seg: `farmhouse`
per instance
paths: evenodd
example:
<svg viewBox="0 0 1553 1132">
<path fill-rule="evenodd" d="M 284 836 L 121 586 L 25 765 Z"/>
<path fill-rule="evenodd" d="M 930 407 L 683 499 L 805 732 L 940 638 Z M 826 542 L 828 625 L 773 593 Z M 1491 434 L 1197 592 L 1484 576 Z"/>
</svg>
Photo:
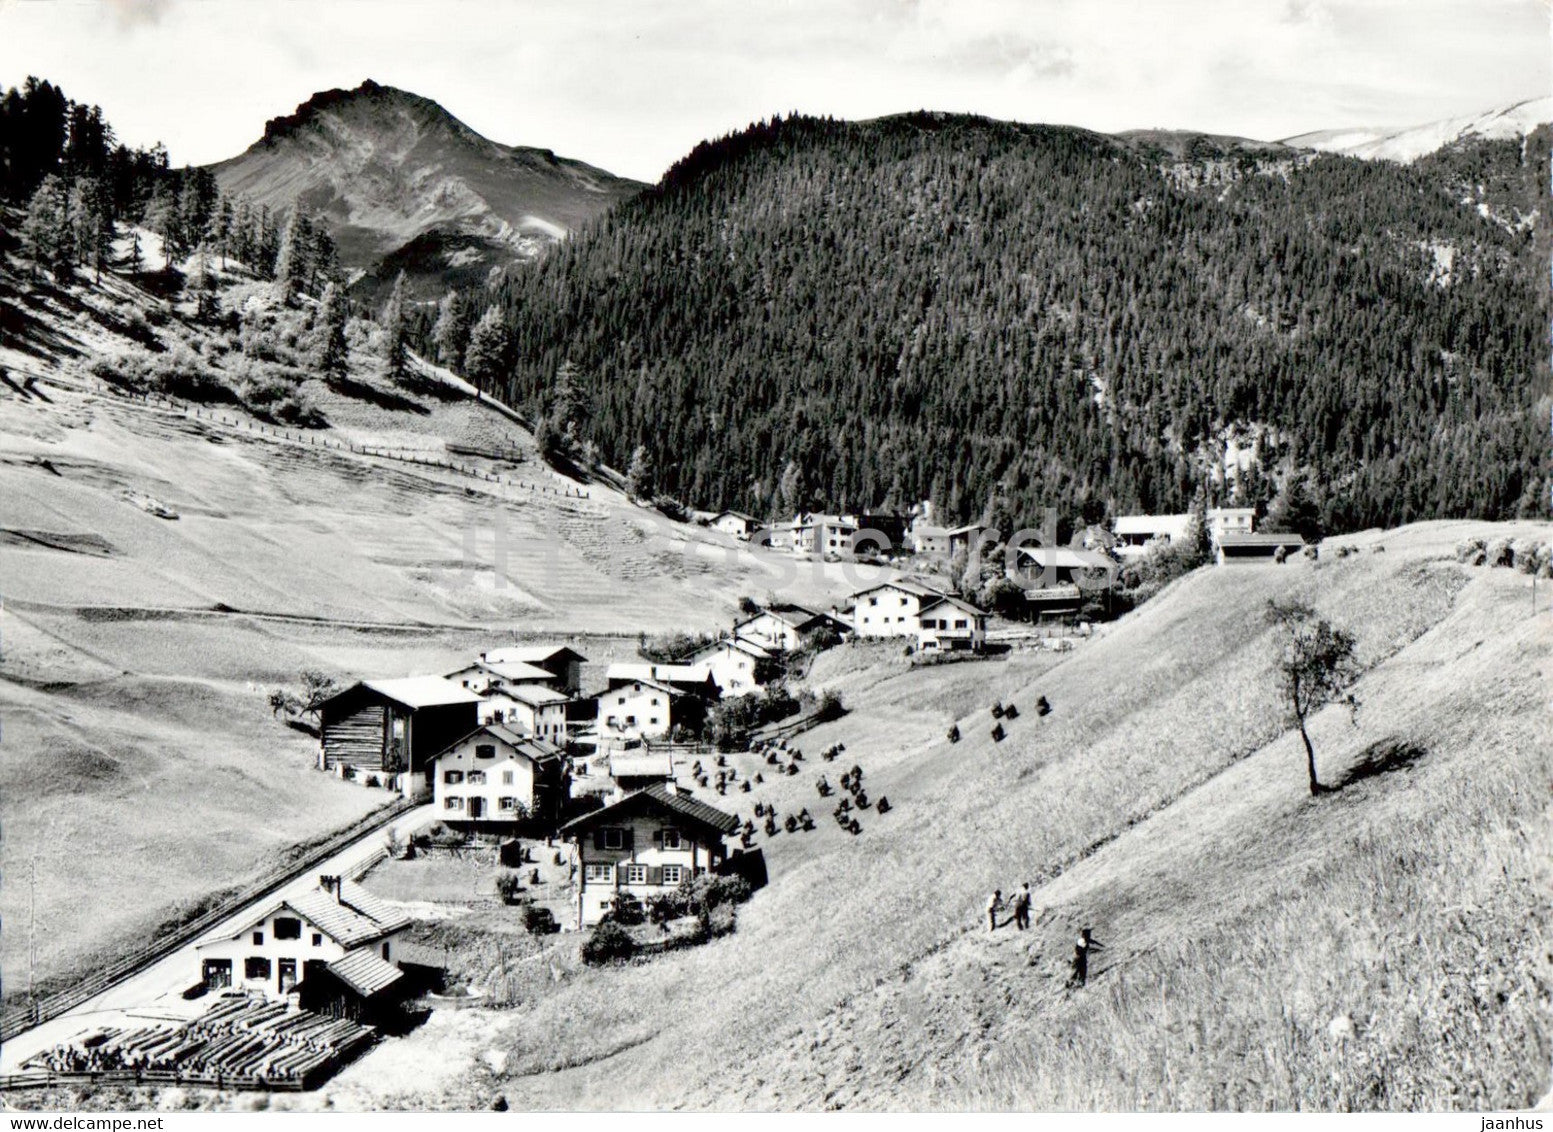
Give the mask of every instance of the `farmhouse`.
<svg viewBox="0 0 1553 1132">
<path fill-rule="evenodd" d="M 481 653 L 481 662 L 498 665 L 527 664 L 544 670 L 553 676 L 554 680 L 525 680 L 521 682 L 549 684 L 564 692 L 575 693 L 581 689 L 581 666 L 588 658 L 568 647 L 551 645 L 508 646 Z"/>
<path fill-rule="evenodd" d="M 951 528 L 944 528 L 929 523 L 920 522 L 913 524 L 909 536 L 912 550 L 919 555 L 934 555 L 950 559 L 959 554 L 968 553 L 971 547 L 976 545 L 986 527 L 977 523 Z"/>
<path fill-rule="evenodd" d="M 748 540 L 753 533 L 760 528 L 760 521 L 742 512 L 731 510 L 724 510 L 710 519 L 710 526 L 739 539 Z"/>
<path fill-rule="evenodd" d="M 740 695 L 761 690 L 767 670 L 772 667 L 773 655 L 771 650 L 751 640 L 735 637 L 712 643 L 692 654 L 690 660 L 693 665 L 704 667 L 709 671 L 724 696 Z"/>
<path fill-rule="evenodd" d="M 1259 533 L 1225 534 L 1216 543 L 1216 563 L 1221 565 L 1269 563 L 1293 556 L 1305 548 L 1305 540 L 1297 533 Z"/>
<path fill-rule="evenodd" d="M 481 722 L 503 724 L 512 730 L 557 744 L 565 744 L 568 733 L 568 706 L 571 698 L 548 687 L 529 684 L 487 694 L 481 706 Z"/>
<path fill-rule="evenodd" d="M 515 826 L 529 815 L 544 818 L 556 814 L 566 794 L 565 761 L 558 746 L 499 725 L 487 725 L 454 742 L 433 763 L 434 805 L 441 820 L 457 829 L 495 829 L 504 824 Z"/>
<path fill-rule="evenodd" d="M 394 997 L 403 975 L 396 961 L 399 937 L 410 924 L 409 917 L 350 881 L 336 876 L 321 876 L 319 887 L 301 896 L 282 900 L 246 922 L 239 931 L 208 936 L 196 945 L 202 984 L 209 990 L 236 988 L 280 1000 L 295 991 L 305 1007 L 357 1018 L 370 1014 Z"/>
<path fill-rule="evenodd" d="M 846 516 L 822 514 L 804 514 L 795 518 L 791 525 L 792 553 L 799 556 L 838 557 L 852 555 L 854 546 L 853 539 L 859 528 L 855 519 Z"/>
<path fill-rule="evenodd" d="M 850 626 L 827 613 L 817 611 L 792 603 L 776 603 L 733 625 L 733 633 L 736 638 L 758 645 L 772 652 L 792 651 L 801 647 L 810 635 L 830 630 L 838 633 L 848 631 Z"/>
<path fill-rule="evenodd" d="M 478 726 L 478 694 L 437 676 L 359 682 L 320 704 L 320 733 L 319 768 L 328 770 L 343 767 L 403 776 L 399 787 L 408 798 L 426 793 L 425 771 L 429 761 L 455 739 Z"/>
<path fill-rule="evenodd" d="M 688 694 L 671 683 L 644 678 L 611 680 L 610 687 L 597 696 L 597 739 L 599 747 L 618 746 L 648 738 L 664 738 L 677 727 L 686 728 L 698 727 L 705 714 L 706 701 L 702 696 Z"/>
<path fill-rule="evenodd" d="M 899 636 L 917 637 L 921 628 L 920 615 L 924 605 L 942 600 L 946 595 L 927 586 L 908 581 L 899 580 L 877 584 L 852 595 L 853 615 L 852 629 L 860 637 L 873 638 Z"/>
<path fill-rule="evenodd" d="M 1158 515 L 1130 515 L 1117 517 L 1113 526 L 1117 537 L 1116 550 L 1123 559 L 1138 557 L 1156 548 L 1178 542 L 1186 537 L 1192 518 L 1191 513 Z M 1216 544 L 1223 535 L 1252 533 L 1254 524 L 1254 508 L 1212 508 L 1207 513 L 1209 539 Z"/>
<path fill-rule="evenodd" d="M 962 651 L 966 650 L 980 652 L 985 646 L 988 614 L 972 604 L 950 596 L 941 596 L 922 604 L 919 615 L 918 647 L 923 650 Z"/>
<path fill-rule="evenodd" d="M 446 674 L 444 678 L 482 696 L 521 685 L 560 686 L 561 678 L 549 670 L 536 665 L 520 661 L 487 661 L 482 659 Z"/>
<path fill-rule="evenodd" d="M 627 895 L 641 899 L 670 891 L 684 881 L 716 868 L 725 858 L 723 838 L 738 826 L 737 818 L 691 798 L 664 784 L 657 784 L 629 794 L 606 807 L 572 821 L 562 828 L 562 835 L 576 842 L 580 875 L 577 907 L 579 928 L 597 923 L 618 897 Z"/>
</svg>

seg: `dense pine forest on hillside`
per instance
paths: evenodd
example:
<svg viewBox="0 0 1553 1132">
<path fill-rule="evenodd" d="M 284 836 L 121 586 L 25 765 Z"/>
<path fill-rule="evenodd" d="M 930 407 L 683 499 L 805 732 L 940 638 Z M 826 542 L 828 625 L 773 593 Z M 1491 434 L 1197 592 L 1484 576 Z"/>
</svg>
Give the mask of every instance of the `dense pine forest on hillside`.
<svg viewBox="0 0 1553 1132">
<path fill-rule="evenodd" d="M 1536 218 L 1549 130 L 1521 142 L 1472 142 L 1407 166 L 1214 141 L 1142 135 L 1129 139 L 954 116 L 918 114 L 860 124 L 790 117 L 697 148 L 648 191 L 500 289 L 511 337 L 510 375 L 480 375 L 497 393 L 552 415 L 556 374 L 565 366 L 572 423 L 617 468 L 645 445 L 660 489 L 702 507 L 739 506 L 763 513 L 795 502 L 860 507 L 929 497 L 955 517 L 1027 518 L 1049 505 L 1068 515 L 1185 508 L 1228 442 L 1259 445 L 1259 466 L 1240 479 L 1235 497 L 1263 503 L 1291 468 L 1307 472 L 1331 531 L 1446 516 L 1502 517 L 1532 512 L 1547 495 L 1546 223 Z"/>
</svg>

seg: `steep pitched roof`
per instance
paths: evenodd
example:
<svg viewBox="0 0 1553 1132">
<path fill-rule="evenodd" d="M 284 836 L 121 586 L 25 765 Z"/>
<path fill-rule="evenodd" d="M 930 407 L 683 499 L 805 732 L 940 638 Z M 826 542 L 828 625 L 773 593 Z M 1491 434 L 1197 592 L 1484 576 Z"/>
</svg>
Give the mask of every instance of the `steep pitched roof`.
<svg viewBox="0 0 1553 1132">
<path fill-rule="evenodd" d="M 617 662 L 609 665 L 606 671 L 606 681 L 641 681 L 678 684 L 702 684 L 712 679 L 710 670 L 701 665 L 686 665 L 627 662 Z"/>
<path fill-rule="evenodd" d="M 547 662 L 563 660 L 586 662 L 587 658 L 569 647 L 553 645 L 535 645 L 533 646 L 509 646 L 487 651 L 481 654 L 481 660 L 490 663 L 501 663 L 518 662 L 543 666 Z"/>
<path fill-rule="evenodd" d="M 1055 568 L 1113 570 L 1117 568 L 1116 562 L 1106 555 L 1099 552 L 1067 547 L 1052 547 L 1037 546 L 1018 548 L 1018 554 L 1027 557 L 1038 566 L 1044 568 L 1048 566 Z"/>
<path fill-rule="evenodd" d="M 361 685 L 403 706 L 413 709 L 432 706 L 472 703 L 478 703 L 479 697 L 472 692 L 439 676 L 419 676 L 391 679 L 361 681 Z"/>
<path fill-rule="evenodd" d="M 854 601 L 858 598 L 881 589 L 894 588 L 921 598 L 937 598 L 946 596 L 942 592 L 925 585 L 902 579 L 891 581 L 881 582 L 850 594 L 850 599 Z"/>
<path fill-rule="evenodd" d="M 369 997 L 382 991 L 403 977 L 403 972 L 399 967 L 380 958 L 369 949 L 359 948 L 328 965 L 328 970 L 361 996 Z"/>
<path fill-rule="evenodd" d="M 955 597 L 945 595 L 923 603 L 920 612 L 925 613 L 942 605 L 949 605 L 978 617 L 985 618 L 989 615 L 985 611 L 974 605 Z"/>
<path fill-rule="evenodd" d="M 570 832 L 579 833 L 598 824 L 616 819 L 623 814 L 642 807 L 664 811 L 722 834 L 731 833 L 739 824 L 738 819 L 705 803 L 681 794 L 666 784 L 656 783 L 641 790 L 634 791 L 618 801 L 568 823 L 560 829 L 563 834 Z"/>
<path fill-rule="evenodd" d="M 482 734 L 492 736 L 517 754 L 537 763 L 554 759 L 561 755 L 560 748 L 546 741 L 520 733 L 499 723 L 489 723 L 482 726 L 456 740 L 437 754 L 438 760 L 449 751 Z"/>
<path fill-rule="evenodd" d="M 218 929 L 197 940 L 196 947 L 234 939 L 283 910 L 291 910 L 338 943 L 348 948 L 377 939 L 408 926 L 410 917 L 351 881 L 340 878 L 340 898 L 322 888 L 316 888 L 296 897 L 279 900 L 247 918 L 239 930 Z"/>
<path fill-rule="evenodd" d="M 570 697 L 544 686 L 533 684 L 523 684 L 505 690 L 502 694 L 518 702 L 534 707 L 539 707 L 568 702 Z"/>
</svg>

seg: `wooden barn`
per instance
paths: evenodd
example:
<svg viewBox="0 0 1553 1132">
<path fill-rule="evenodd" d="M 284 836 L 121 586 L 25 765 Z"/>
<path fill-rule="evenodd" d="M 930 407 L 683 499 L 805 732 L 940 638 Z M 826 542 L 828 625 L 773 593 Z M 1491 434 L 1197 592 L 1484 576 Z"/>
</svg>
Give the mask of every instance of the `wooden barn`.
<svg viewBox="0 0 1553 1132">
<path fill-rule="evenodd" d="M 359 682 L 321 705 L 319 767 L 328 771 L 343 766 L 390 776 L 402 775 L 401 788 L 407 797 L 420 796 L 430 790 L 425 771 L 437 754 L 478 727 L 479 695 L 442 678 L 433 676 Z"/>
</svg>

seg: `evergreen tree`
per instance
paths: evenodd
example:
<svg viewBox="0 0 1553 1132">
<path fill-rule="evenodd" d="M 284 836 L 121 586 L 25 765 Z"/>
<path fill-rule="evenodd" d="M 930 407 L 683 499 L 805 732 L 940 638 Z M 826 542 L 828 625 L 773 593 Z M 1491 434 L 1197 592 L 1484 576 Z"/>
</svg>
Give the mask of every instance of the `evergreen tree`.
<svg viewBox="0 0 1553 1132">
<path fill-rule="evenodd" d="M 655 478 L 653 461 L 649 451 L 645 445 L 638 445 L 633 451 L 626 475 L 628 495 L 633 499 L 650 500 L 655 493 Z"/>
<path fill-rule="evenodd" d="M 68 204 L 72 239 L 79 262 L 92 270 L 96 282 L 101 282 L 102 267 L 111 254 L 113 230 L 110 202 L 104 184 L 95 176 L 77 177 L 71 187 Z"/>
<path fill-rule="evenodd" d="M 181 255 L 181 240 L 182 224 L 180 219 L 178 200 L 170 184 L 164 181 L 158 184 L 149 201 L 143 221 L 144 226 L 162 240 L 164 256 L 164 269 L 170 269 L 174 258 Z"/>
<path fill-rule="evenodd" d="M 404 273 L 400 271 L 396 278 L 383 311 L 381 319 L 383 355 L 389 376 L 398 379 L 404 375 L 407 364 L 407 316 Z"/>
<path fill-rule="evenodd" d="M 50 272 L 56 280 L 62 281 L 70 277 L 76 259 L 74 235 L 70 215 L 69 200 L 64 182 L 58 176 L 50 175 L 43 179 L 31 197 L 21 226 L 21 235 L 24 252 L 38 269 Z"/>
<path fill-rule="evenodd" d="M 466 375 L 479 387 L 487 391 L 494 390 L 506 370 L 509 348 L 508 331 L 499 308 L 492 306 L 485 311 L 470 333 L 464 362 Z"/>
<path fill-rule="evenodd" d="M 1291 472 L 1286 478 L 1280 491 L 1269 508 L 1266 529 L 1273 532 L 1291 532 L 1299 534 L 1308 542 L 1318 542 L 1322 537 L 1323 525 L 1319 508 L 1314 498 L 1306 476 L 1303 472 Z"/>
<path fill-rule="evenodd" d="M 347 317 L 346 304 L 337 284 L 330 282 L 325 286 L 315 319 L 313 346 L 315 364 L 324 375 L 331 377 L 343 375 L 346 371 L 348 352 L 345 330 Z"/>
<path fill-rule="evenodd" d="M 185 287 L 194 297 L 196 320 L 203 322 L 209 320 L 216 311 L 217 281 L 211 268 L 209 248 L 202 244 L 196 248 L 191 260 Z"/>
<path fill-rule="evenodd" d="M 302 292 L 307 272 L 307 259 L 309 234 L 305 215 L 296 209 L 288 219 L 282 231 L 275 261 L 274 275 L 278 293 L 284 302 L 290 304 Z"/>
<path fill-rule="evenodd" d="M 437 317 L 431 333 L 438 363 L 457 373 L 463 373 L 465 368 L 465 353 L 468 348 L 471 333 L 469 304 L 459 292 L 451 291 L 439 302 Z"/>
</svg>

